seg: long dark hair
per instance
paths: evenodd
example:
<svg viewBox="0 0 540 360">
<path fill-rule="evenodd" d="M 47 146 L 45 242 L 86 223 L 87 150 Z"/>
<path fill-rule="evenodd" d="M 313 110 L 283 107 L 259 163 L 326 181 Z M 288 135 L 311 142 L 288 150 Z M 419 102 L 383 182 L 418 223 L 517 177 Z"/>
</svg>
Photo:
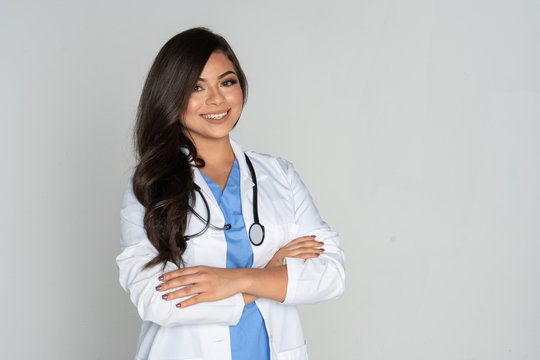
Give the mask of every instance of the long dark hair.
<svg viewBox="0 0 540 360">
<path fill-rule="evenodd" d="M 224 38 L 204 28 L 193 28 L 178 34 L 172 38 L 162 47 L 152 65 L 146 80 L 139 103 L 134 134 L 138 162 L 133 178 L 133 190 L 138 201 L 145 207 L 144 226 L 150 241 L 157 250 L 159 254 L 145 265 L 147 267 L 171 261 L 179 267 L 183 266 L 182 256 L 187 246 L 184 236 L 189 206 L 195 195 L 192 164 L 199 167 L 204 166 L 204 161 L 197 156 L 197 151 L 191 140 L 184 135 L 181 119 L 185 113 L 188 101 L 210 55 L 217 51 L 224 53 L 234 66 L 243 94 L 244 104 L 247 98 L 247 80 L 233 51 Z"/>
</svg>

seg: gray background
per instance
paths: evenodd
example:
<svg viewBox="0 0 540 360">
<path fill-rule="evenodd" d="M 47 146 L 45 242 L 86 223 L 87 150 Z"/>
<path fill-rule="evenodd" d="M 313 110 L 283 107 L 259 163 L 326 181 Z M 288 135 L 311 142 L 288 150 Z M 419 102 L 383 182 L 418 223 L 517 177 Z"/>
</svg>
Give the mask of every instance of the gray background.
<svg viewBox="0 0 540 360">
<path fill-rule="evenodd" d="M 2 1 L 0 6 L 1 74 L 1 261 L 2 281 L 0 350 L 2 359 L 131 359 L 140 325 L 136 311 L 118 284 L 115 258 L 119 251 L 119 207 L 132 159 L 131 132 L 138 99 L 149 66 L 163 43 L 173 35 L 192 26 L 205 25 L 227 37 L 236 51 L 251 83 L 249 101 L 233 137 L 246 147 L 291 159 L 308 186 L 325 220 L 341 234 L 348 274 L 346 293 L 340 300 L 300 308 L 311 359 L 540 359 L 540 242 L 540 69 L 540 10 L 539 1 L 335 1 L 320 3 L 312 1 L 122 1 Z"/>
</svg>

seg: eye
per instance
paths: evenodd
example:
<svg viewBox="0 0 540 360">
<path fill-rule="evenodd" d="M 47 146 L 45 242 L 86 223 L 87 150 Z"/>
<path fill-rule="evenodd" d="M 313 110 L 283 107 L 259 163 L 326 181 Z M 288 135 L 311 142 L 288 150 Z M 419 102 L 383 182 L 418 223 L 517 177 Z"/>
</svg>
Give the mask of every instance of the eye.
<svg viewBox="0 0 540 360">
<path fill-rule="evenodd" d="M 226 87 L 230 87 L 238 83 L 237 82 L 235 79 L 229 79 L 222 82 L 222 85 Z"/>
<path fill-rule="evenodd" d="M 198 92 L 203 90 L 203 89 L 200 85 L 196 85 L 193 90 L 194 92 Z"/>
</svg>

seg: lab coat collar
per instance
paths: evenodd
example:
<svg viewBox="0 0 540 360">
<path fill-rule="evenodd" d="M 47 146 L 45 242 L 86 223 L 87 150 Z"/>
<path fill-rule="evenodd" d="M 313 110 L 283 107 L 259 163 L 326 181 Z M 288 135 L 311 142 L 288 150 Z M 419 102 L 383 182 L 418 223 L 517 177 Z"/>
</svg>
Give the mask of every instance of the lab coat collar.
<svg viewBox="0 0 540 360">
<path fill-rule="evenodd" d="M 231 146 L 239 165 L 241 178 L 241 186 L 242 190 L 247 190 L 251 189 L 254 185 L 251 176 L 245 157 L 245 153 L 241 145 L 234 141 L 235 140 L 230 139 Z"/>
<path fill-rule="evenodd" d="M 233 140 L 229 139 L 232 148 L 238 163 L 240 171 L 241 191 L 244 196 L 247 193 L 252 191 L 254 184 L 252 180 L 248 165 L 247 164 L 244 151 L 241 145 Z M 191 161 L 191 165 L 193 166 L 193 171 L 194 181 L 201 189 L 208 198 L 213 199 L 213 201 L 217 203 L 206 181 L 198 168 L 194 167 L 194 161 Z M 264 178 L 263 174 L 257 173 L 257 180 Z M 182 148 L 182 152 L 187 155 L 187 149 Z"/>
</svg>

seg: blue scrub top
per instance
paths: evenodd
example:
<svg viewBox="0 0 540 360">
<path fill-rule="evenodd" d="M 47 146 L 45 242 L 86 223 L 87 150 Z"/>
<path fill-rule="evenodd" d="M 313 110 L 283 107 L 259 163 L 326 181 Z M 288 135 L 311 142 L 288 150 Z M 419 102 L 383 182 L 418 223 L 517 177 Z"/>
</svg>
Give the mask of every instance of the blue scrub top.
<svg viewBox="0 0 540 360">
<path fill-rule="evenodd" d="M 240 184 L 240 172 L 238 162 L 235 160 L 225 188 L 222 193 L 220 186 L 201 172 L 221 209 L 226 223 L 231 225 L 230 229 L 224 231 L 227 244 L 227 251 L 226 268 L 251 268 L 253 261 L 253 253 L 246 229 L 242 214 Z M 230 332 L 231 352 L 233 360 L 250 360 L 257 359 L 266 360 L 270 359 L 268 336 L 263 318 L 255 302 L 245 306 L 240 320 L 236 326 L 230 326 Z"/>
</svg>

